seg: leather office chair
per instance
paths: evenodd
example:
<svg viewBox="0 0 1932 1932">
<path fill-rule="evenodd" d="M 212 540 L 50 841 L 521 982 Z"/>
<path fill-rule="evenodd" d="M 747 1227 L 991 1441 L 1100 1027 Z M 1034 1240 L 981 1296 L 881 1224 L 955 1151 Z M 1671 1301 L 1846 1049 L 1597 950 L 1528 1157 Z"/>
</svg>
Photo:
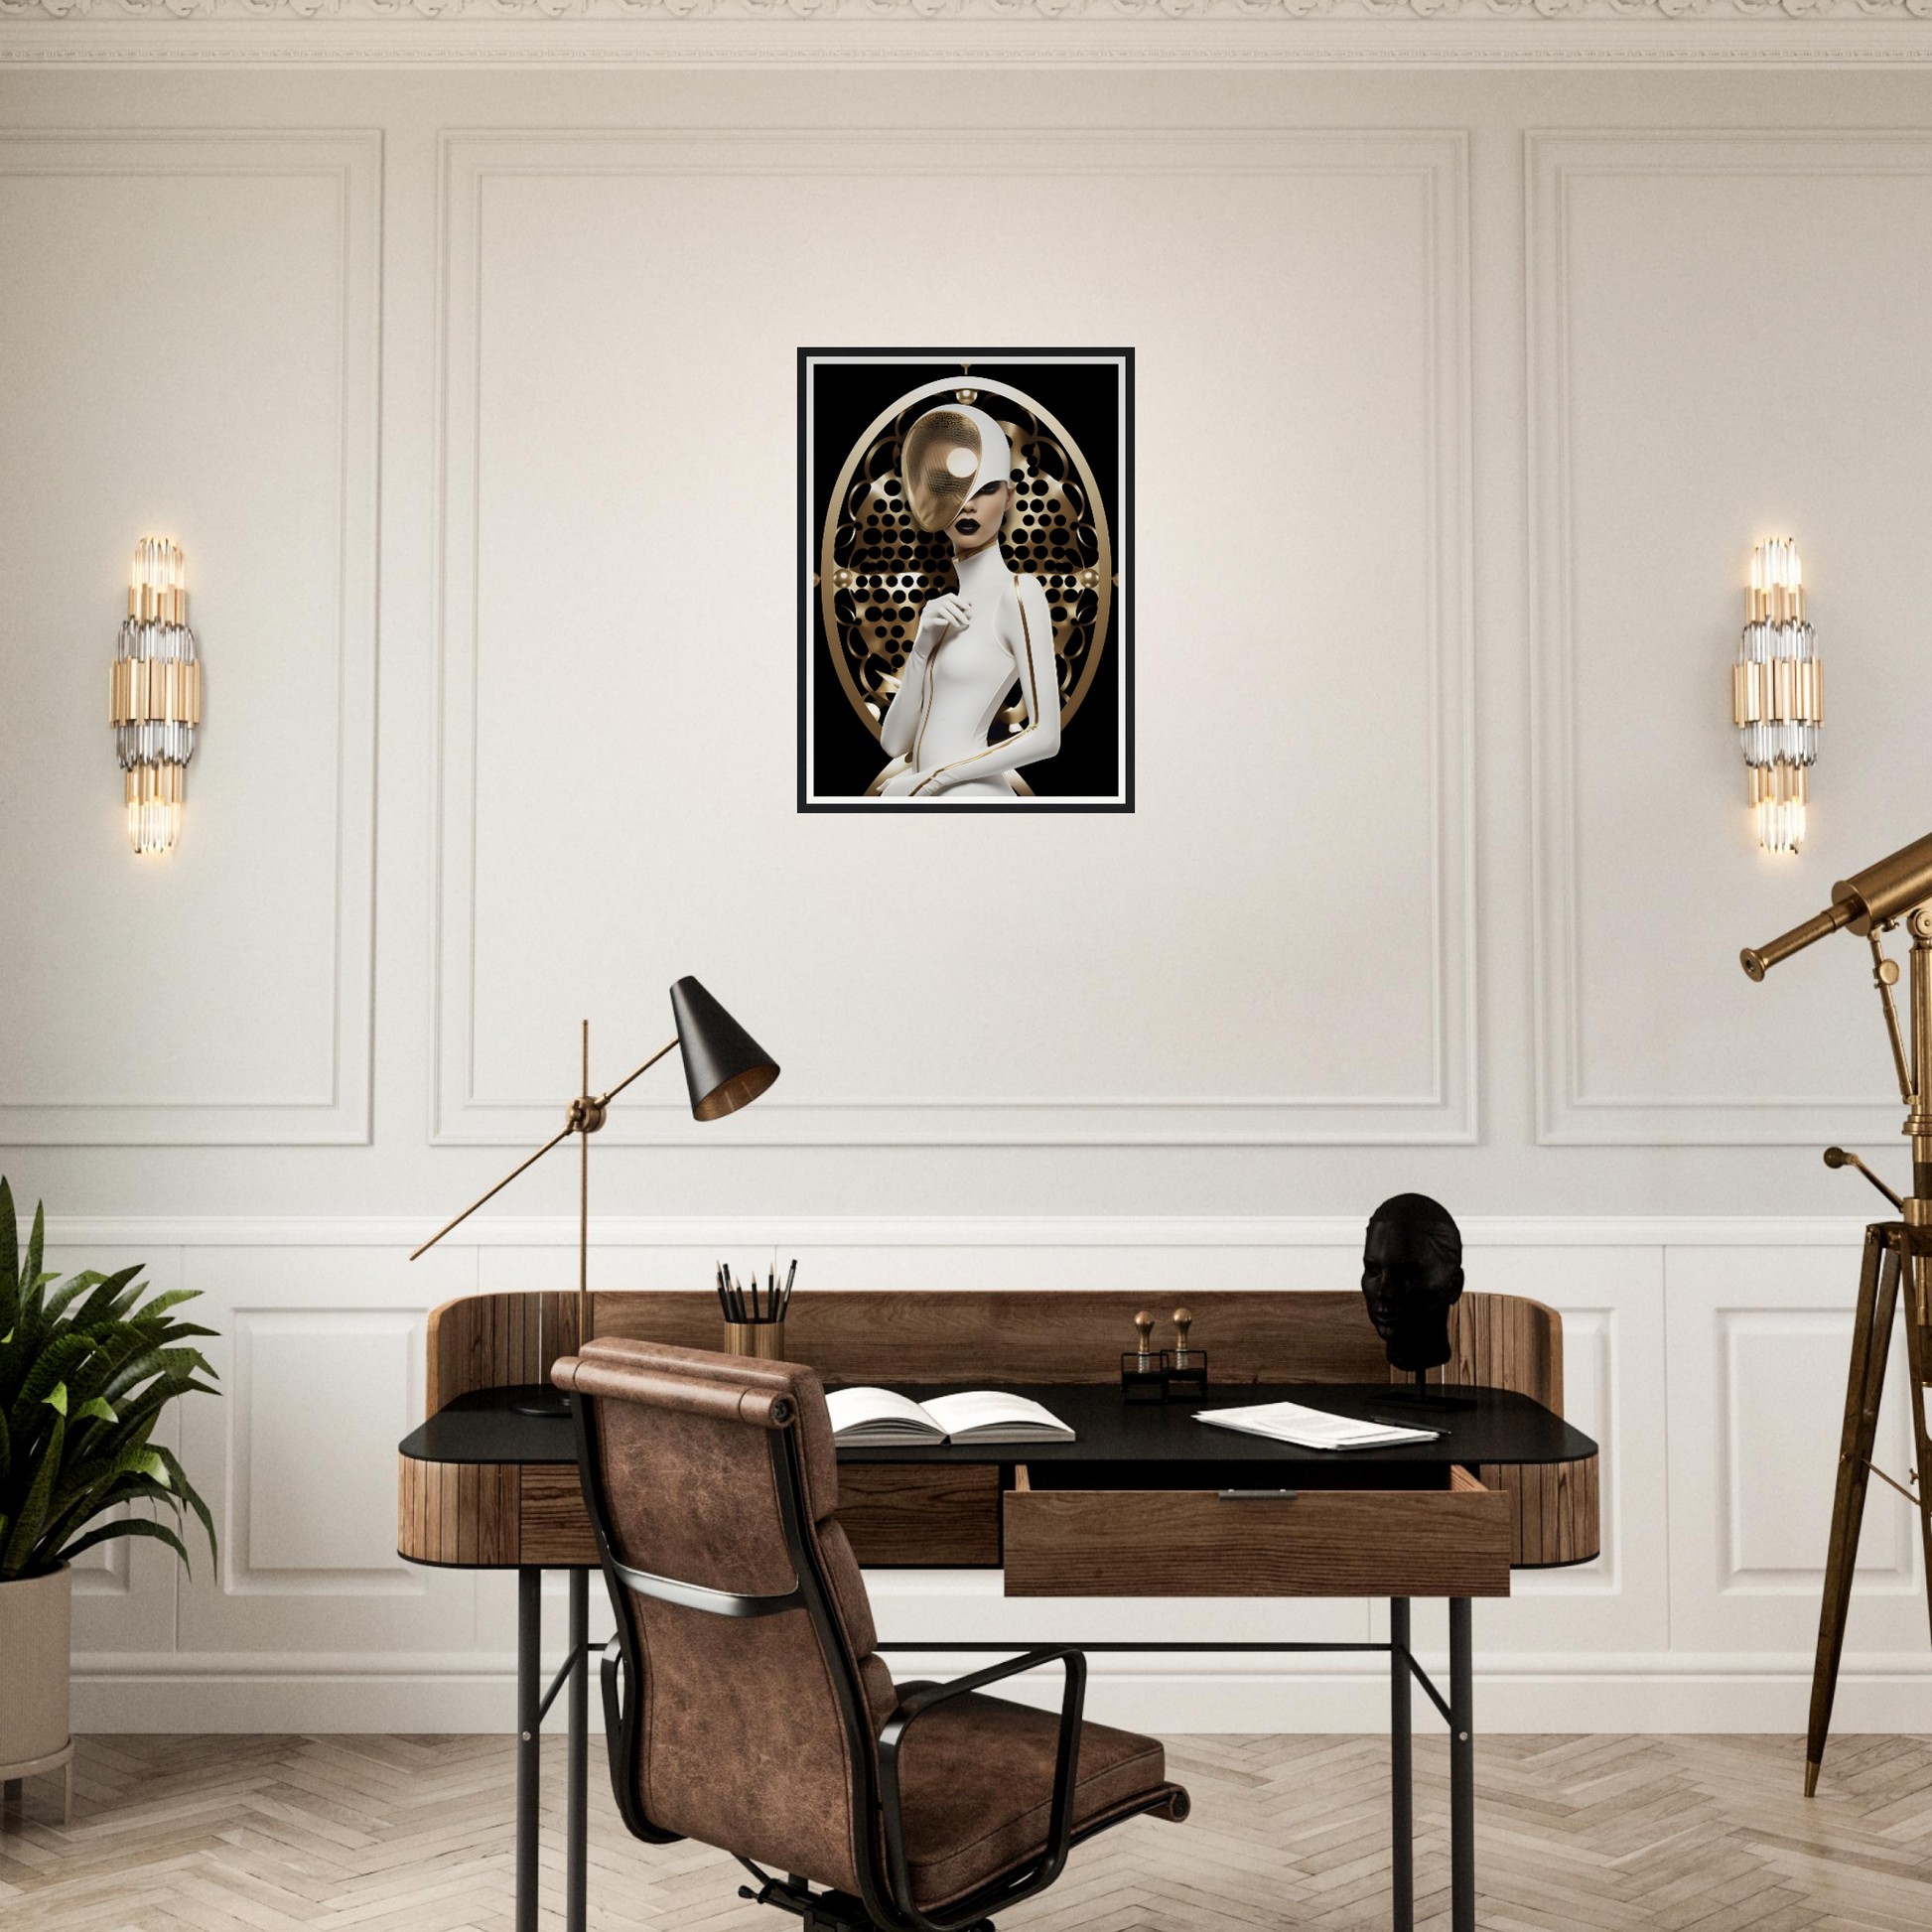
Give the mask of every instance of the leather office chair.
<svg viewBox="0 0 1932 1932">
<path fill-rule="evenodd" d="M 947 1683 L 896 1686 L 881 1657 L 861 1572 L 837 1523 L 838 1471 L 822 1387 L 810 1368 L 650 1343 L 607 1339 L 557 1362 L 552 1379 L 573 1396 L 582 1481 L 619 1626 L 602 1662 L 607 1734 L 617 1807 L 631 1833 L 652 1845 L 691 1837 L 734 1855 L 759 1881 L 740 1893 L 798 1915 L 810 1926 L 884 1932 L 958 1932 L 1053 1883 L 1072 1845 L 1137 1814 L 1183 1819 L 1188 1794 L 1168 1780 L 1160 1742 L 1082 1720 L 1086 1660 L 1076 1649 L 1039 1650 Z M 1063 1666 L 1064 1695 L 1058 1719 L 983 1693 L 983 1687 L 1052 1660 Z"/>
</svg>

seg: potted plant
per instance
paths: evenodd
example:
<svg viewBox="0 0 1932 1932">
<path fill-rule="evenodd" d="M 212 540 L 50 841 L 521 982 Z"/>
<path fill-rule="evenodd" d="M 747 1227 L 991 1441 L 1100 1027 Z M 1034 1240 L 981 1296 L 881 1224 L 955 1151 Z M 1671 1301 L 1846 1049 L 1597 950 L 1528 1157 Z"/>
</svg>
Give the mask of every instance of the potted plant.
<svg viewBox="0 0 1932 1932">
<path fill-rule="evenodd" d="M 56 1768 L 69 1757 L 70 1561 L 87 1548 L 121 1536 L 159 1539 L 189 1563 L 188 1548 L 160 1510 L 194 1509 L 215 1551 L 212 1517 L 173 1453 L 149 1440 L 166 1406 L 188 1392 L 219 1393 L 198 1377 L 214 1373 L 192 1341 L 214 1331 L 173 1318 L 170 1311 L 197 1292 L 184 1290 L 144 1298 L 140 1263 L 109 1276 L 84 1271 L 58 1286 L 42 1269 L 45 1215 L 38 1206 L 23 1262 L 11 1189 L 0 1176 L 0 1781 Z M 149 1504 L 149 1514 L 112 1515 L 123 1505 Z"/>
</svg>

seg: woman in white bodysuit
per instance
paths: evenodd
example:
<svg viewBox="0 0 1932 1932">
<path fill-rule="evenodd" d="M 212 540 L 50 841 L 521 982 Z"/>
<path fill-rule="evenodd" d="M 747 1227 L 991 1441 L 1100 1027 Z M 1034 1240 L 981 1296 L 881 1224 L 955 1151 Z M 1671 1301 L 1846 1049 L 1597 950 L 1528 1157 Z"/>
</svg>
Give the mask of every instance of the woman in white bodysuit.
<svg viewBox="0 0 1932 1932">
<path fill-rule="evenodd" d="M 1014 494 L 1008 437 L 987 413 L 964 404 L 946 404 L 917 419 L 905 439 L 901 464 L 909 510 L 921 529 L 948 532 L 960 588 L 925 604 L 897 690 L 883 722 L 880 741 L 893 759 L 873 786 L 873 795 L 895 798 L 1013 801 L 1017 768 L 1054 756 L 1060 747 L 1059 701 L 1050 611 L 1042 588 L 1032 575 L 1016 578 L 1007 567 L 998 537 Z M 1027 720 L 1024 728 L 989 747 L 987 731 L 1017 680 Z"/>
</svg>

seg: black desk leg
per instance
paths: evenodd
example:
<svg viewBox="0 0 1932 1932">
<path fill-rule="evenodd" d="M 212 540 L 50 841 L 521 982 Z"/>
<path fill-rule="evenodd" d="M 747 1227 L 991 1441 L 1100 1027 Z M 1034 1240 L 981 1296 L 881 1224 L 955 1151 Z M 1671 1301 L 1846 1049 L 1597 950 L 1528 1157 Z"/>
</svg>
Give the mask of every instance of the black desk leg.
<svg viewBox="0 0 1932 1932">
<path fill-rule="evenodd" d="M 1451 1932 L 1476 1932 L 1475 1891 L 1474 1767 L 1472 1729 L 1471 1600 L 1453 1597 L 1449 1601 L 1450 1682 Z"/>
<path fill-rule="evenodd" d="M 569 1614 L 571 1657 L 568 1711 L 567 1932 L 586 1932 L 588 1715 L 589 1646 L 588 1641 L 588 1600 L 589 1573 L 580 1567 L 569 1571 Z"/>
<path fill-rule="evenodd" d="M 1413 1857 L 1414 1853 L 1412 1745 L 1411 1624 L 1410 1599 L 1391 1597 L 1389 1606 L 1391 1653 L 1391 1734 L 1392 1921 L 1394 1932 L 1414 1932 Z"/>
<path fill-rule="evenodd" d="M 534 1567 L 518 1568 L 517 1758 L 516 1765 L 515 1883 L 514 1932 L 538 1932 L 538 1889 L 539 1758 L 541 1735 L 541 1570 Z"/>
</svg>

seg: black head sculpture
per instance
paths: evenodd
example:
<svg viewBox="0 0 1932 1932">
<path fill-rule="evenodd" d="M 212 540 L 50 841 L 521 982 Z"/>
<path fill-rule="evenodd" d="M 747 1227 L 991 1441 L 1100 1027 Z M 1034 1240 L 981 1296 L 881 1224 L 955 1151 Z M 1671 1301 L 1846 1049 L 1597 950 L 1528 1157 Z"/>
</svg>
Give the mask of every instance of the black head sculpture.
<svg viewBox="0 0 1932 1932">
<path fill-rule="evenodd" d="M 1409 1192 L 1383 1201 L 1369 1220 L 1364 1246 L 1362 1288 L 1372 1323 L 1385 1343 L 1390 1364 L 1399 1371 L 1420 1372 L 1447 1362 L 1451 1354 L 1448 1328 L 1449 1312 L 1464 1288 L 1459 1229 L 1448 1211 L 1431 1197 Z"/>
</svg>

